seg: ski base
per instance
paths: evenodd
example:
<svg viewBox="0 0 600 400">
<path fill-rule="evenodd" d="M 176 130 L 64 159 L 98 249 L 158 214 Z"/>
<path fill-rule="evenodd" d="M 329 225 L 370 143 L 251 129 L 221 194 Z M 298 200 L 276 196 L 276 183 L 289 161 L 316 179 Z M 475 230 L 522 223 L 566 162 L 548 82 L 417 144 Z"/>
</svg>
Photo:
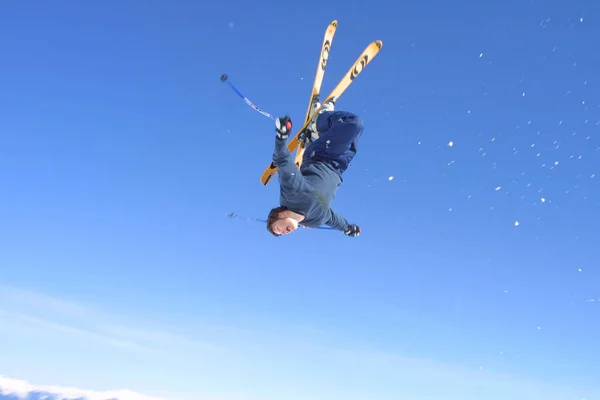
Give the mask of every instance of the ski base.
<svg viewBox="0 0 600 400">
<path fill-rule="evenodd" d="M 379 53 L 384 43 L 380 40 L 376 40 L 368 45 L 352 66 L 338 83 L 337 85 L 330 93 L 318 109 L 311 113 L 312 107 L 309 110 L 310 116 L 306 118 L 304 123 L 295 136 L 290 141 L 287 146 L 290 153 L 293 153 L 298 147 L 302 145 L 301 136 L 302 132 L 306 129 L 309 123 L 316 114 L 323 109 L 323 104 L 333 100 L 335 103 L 354 81 L 358 76 L 375 57 Z M 273 161 L 264 171 L 260 179 L 262 184 L 266 186 L 270 182 L 277 172 L 277 167 Z M 311 99 L 311 107 L 312 105 L 312 97 Z"/>
<path fill-rule="evenodd" d="M 325 73 L 325 69 L 328 61 L 334 36 L 336 32 L 338 23 L 336 19 L 328 25 L 324 35 L 319 59 L 311 93 L 309 100 L 308 108 L 306 112 L 304 122 L 306 123 L 310 121 L 311 112 L 315 104 L 320 101 L 320 95 L 321 87 Z M 305 143 L 301 143 L 297 148 L 294 163 L 300 169 L 305 149 Z"/>
</svg>

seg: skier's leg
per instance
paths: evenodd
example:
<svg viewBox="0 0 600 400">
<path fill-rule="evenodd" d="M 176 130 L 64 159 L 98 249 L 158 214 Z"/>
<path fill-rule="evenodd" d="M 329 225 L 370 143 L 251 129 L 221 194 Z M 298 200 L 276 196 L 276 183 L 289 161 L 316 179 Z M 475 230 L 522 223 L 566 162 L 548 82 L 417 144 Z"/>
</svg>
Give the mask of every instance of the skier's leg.
<svg viewBox="0 0 600 400">
<path fill-rule="evenodd" d="M 343 111 L 336 111 L 332 112 L 325 112 L 319 116 L 316 122 L 319 138 L 306 149 L 305 157 L 315 160 L 327 161 L 334 166 L 342 173 L 345 171 L 357 152 L 358 141 L 362 133 L 364 128 L 362 120 L 356 115 L 352 113 Z"/>
<path fill-rule="evenodd" d="M 321 142 L 321 148 L 328 156 L 332 157 L 339 156 L 354 148 L 355 153 L 358 141 L 363 132 L 364 128 L 362 120 L 356 115 L 352 113 L 344 111 L 335 111 L 321 114 L 317 120 L 316 126 L 319 133 L 319 138 L 317 142 Z"/>
</svg>

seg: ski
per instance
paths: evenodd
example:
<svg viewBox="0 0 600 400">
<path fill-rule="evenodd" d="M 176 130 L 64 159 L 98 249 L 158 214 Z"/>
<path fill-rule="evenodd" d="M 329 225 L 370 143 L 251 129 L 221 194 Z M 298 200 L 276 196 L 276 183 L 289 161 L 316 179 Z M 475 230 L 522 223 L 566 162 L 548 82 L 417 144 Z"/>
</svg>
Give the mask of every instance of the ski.
<svg viewBox="0 0 600 400">
<path fill-rule="evenodd" d="M 304 123 L 310 122 L 310 117 L 314 104 L 319 102 L 320 93 L 327 63 L 331 49 L 332 42 L 337 29 L 338 20 L 333 20 L 328 26 L 324 35 L 319 59 L 314 79 L 311 95 L 309 101 L 308 108 L 305 115 L 305 119 Z M 300 143 L 297 148 L 294 162 L 299 169 L 300 169 L 305 149 L 305 143 Z"/>
<path fill-rule="evenodd" d="M 336 87 L 330 92 L 326 99 L 322 102 L 321 107 L 310 114 L 309 118 L 306 119 L 303 125 L 293 139 L 287 144 L 290 154 L 301 144 L 301 134 L 306 128 L 310 120 L 322 109 L 324 104 L 331 100 L 337 101 L 342 94 L 346 91 L 356 78 L 366 67 L 379 52 L 383 44 L 382 40 L 377 40 L 368 45 L 352 66 L 338 83 Z M 266 169 L 261 176 L 261 183 L 266 186 L 277 172 L 277 167 L 273 161 Z"/>
</svg>

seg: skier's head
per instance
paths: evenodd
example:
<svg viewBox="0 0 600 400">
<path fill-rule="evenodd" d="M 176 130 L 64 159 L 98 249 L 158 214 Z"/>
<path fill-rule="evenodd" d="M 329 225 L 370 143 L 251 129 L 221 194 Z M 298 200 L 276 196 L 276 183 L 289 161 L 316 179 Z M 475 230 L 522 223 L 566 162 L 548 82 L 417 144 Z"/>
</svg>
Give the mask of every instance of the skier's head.
<svg viewBox="0 0 600 400">
<path fill-rule="evenodd" d="M 286 215 L 287 208 L 282 206 L 271 209 L 267 219 L 267 230 L 272 234 L 277 237 L 281 235 L 285 235 L 290 233 L 298 228 L 298 222 L 297 220 Z"/>
</svg>

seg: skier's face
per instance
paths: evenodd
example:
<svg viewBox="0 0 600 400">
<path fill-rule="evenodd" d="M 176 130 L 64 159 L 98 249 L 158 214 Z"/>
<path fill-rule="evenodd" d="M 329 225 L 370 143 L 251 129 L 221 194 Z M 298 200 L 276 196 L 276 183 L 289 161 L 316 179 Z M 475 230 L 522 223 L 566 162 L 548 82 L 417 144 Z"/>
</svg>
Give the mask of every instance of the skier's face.
<svg viewBox="0 0 600 400">
<path fill-rule="evenodd" d="M 288 234 L 292 232 L 298 228 L 298 223 L 295 219 L 287 217 L 289 218 L 283 218 L 276 221 L 272 224 L 272 228 L 275 233 L 279 235 L 284 235 Z"/>
</svg>

